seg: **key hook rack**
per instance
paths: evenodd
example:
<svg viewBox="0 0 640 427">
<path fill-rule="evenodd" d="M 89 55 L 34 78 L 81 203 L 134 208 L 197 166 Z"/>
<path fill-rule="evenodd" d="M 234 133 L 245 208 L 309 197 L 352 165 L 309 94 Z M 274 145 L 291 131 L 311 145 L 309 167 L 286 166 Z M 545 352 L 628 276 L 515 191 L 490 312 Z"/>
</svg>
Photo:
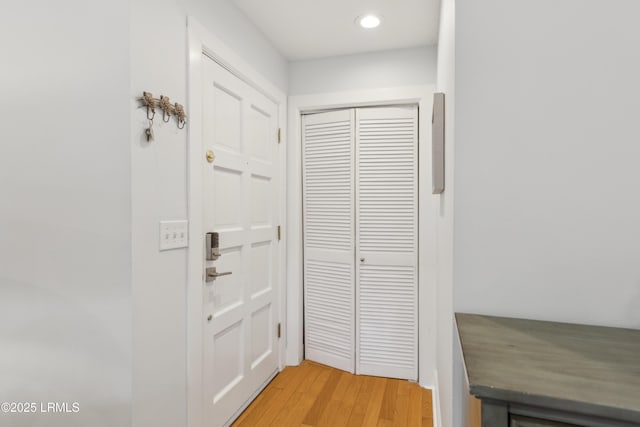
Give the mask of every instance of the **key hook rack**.
<svg viewBox="0 0 640 427">
<path fill-rule="evenodd" d="M 156 113 L 156 109 L 162 110 L 162 116 L 163 122 L 167 123 L 170 122 L 172 116 L 176 117 L 178 129 L 184 129 L 186 122 L 187 116 L 183 105 L 176 103 L 172 104 L 168 96 L 161 95 L 160 98 L 154 98 L 153 94 L 145 91 L 140 99 L 141 107 L 146 107 L 147 111 L 147 118 L 149 122 L 149 127 L 145 129 L 145 133 L 149 142 L 153 140 L 153 122 Z"/>
</svg>

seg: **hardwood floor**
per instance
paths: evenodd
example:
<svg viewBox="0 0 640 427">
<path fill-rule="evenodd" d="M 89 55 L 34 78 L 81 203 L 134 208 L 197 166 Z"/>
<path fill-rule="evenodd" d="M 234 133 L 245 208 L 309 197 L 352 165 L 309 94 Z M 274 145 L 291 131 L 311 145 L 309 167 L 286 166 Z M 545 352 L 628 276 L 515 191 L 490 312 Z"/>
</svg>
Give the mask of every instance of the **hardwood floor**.
<svg viewBox="0 0 640 427">
<path fill-rule="evenodd" d="M 287 367 L 276 377 L 234 423 L 233 427 L 276 426 L 326 426 L 330 427 L 347 426 L 433 426 L 432 396 L 430 390 L 423 389 L 415 383 L 401 380 L 355 375 L 309 361 L 304 361 L 299 367 Z"/>
</svg>

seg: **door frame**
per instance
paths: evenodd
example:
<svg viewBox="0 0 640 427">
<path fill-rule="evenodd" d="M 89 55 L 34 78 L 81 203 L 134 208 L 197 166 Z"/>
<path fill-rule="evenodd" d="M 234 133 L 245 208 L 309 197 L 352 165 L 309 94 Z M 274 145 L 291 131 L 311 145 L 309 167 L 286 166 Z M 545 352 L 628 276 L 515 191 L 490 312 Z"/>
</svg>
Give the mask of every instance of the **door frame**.
<svg viewBox="0 0 640 427">
<path fill-rule="evenodd" d="M 203 305 L 204 234 L 203 217 L 203 175 L 202 164 L 204 156 L 202 128 L 203 120 L 202 94 L 201 87 L 203 69 L 202 58 L 206 55 L 234 75 L 267 97 L 277 105 L 278 113 L 278 127 L 282 129 L 279 158 L 279 189 L 281 196 L 279 211 L 280 224 L 286 224 L 286 126 L 287 98 L 285 94 L 255 70 L 219 39 L 213 35 L 193 17 L 189 16 L 187 23 L 188 45 L 188 118 L 187 177 L 188 211 L 190 241 L 187 252 L 187 298 L 186 303 L 187 319 L 187 426 L 192 427 L 202 427 L 204 422 L 203 391 Z M 286 239 L 282 239 L 278 247 L 277 253 L 278 259 L 275 288 L 279 306 L 277 316 L 284 327 L 286 296 L 284 290 L 286 258 Z M 281 371 L 284 365 L 285 341 L 284 336 L 277 344 L 279 354 L 278 366 Z"/>
<path fill-rule="evenodd" d="M 436 225 L 438 200 L 436 195 L 431 195 L 431 119 L 434 85 L 411 86 L 290 96 L 288 102 L 288 134 L 293 136 L 287 147 L 287 221 L 285 237 L 287 244 L 286 288 L 287 312 L 286 345 L 286 365 L 297 365 L 303 360 L 303 293 L 302 163 L 302 137 L 301 114 L 345 108 L 415 104 L 419 105 L 419 124 L 418 183 L 419 187 L 418 222 L 418 330 L 418 382 L 422 387 L 433 388 L 435 384 L 436 356 L 435 346 L 436 342 L 436 274 L 437 256 Z M 424 143 L 428 149 L 419 149 Z"/>
</svg>

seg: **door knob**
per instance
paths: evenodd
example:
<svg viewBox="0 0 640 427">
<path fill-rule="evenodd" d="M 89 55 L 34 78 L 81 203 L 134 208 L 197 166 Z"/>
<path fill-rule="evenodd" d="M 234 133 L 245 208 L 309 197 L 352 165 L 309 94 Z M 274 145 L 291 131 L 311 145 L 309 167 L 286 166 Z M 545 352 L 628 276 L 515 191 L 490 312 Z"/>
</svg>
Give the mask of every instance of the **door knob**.
<svg viewBox="0 0 640 427">
<path fill-rule="evenodd" d="M 365 262 L 365 258 L 363 257 L 361 257 L 360 260 L 360 262 Z"/>
<path fill-rule="evenodd" d="M 233 273 L 231 272 L 217 272 L 217 271 L 216 267 L 208 267 L 205 272 L 206 276 L 205 280 L 206 282 L 210 282 L 214 281 L 217 277 L 223 276 L 230 275 Z"/>
</svg>

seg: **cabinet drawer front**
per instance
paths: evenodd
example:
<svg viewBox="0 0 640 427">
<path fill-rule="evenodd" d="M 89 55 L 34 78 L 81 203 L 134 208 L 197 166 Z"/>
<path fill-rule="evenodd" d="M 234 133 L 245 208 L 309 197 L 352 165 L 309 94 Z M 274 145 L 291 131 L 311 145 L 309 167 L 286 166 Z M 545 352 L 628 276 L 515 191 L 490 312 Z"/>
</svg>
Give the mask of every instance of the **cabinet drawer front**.
<svg viewBox="0 0 640 427">
<path fill-rule="evenodd" d="M 510 427 L 580 427 L 573 424 L 569 424 L 556 422 L 537 418 L 533 418 L 516 415 L 510 415 Z"/>
</svg>

